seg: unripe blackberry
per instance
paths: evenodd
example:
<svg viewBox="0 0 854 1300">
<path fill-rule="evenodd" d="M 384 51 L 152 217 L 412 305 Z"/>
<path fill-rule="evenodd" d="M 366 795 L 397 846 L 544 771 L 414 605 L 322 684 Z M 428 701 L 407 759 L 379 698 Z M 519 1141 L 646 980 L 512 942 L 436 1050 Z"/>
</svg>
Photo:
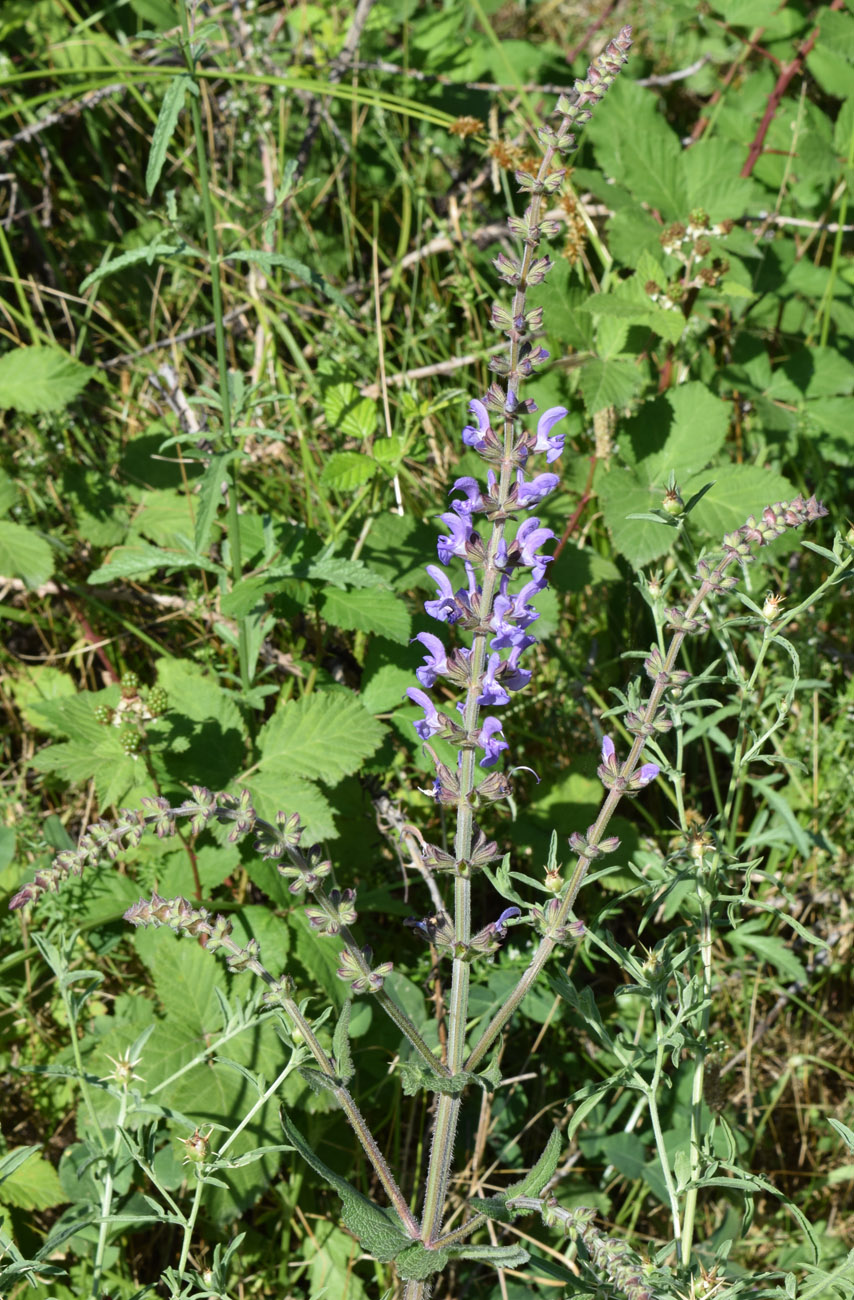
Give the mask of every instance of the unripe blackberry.
<svg viewBox="0 0 854 1300">
<path fill-rule="evenodd" d="M 159 686 L 154 686 L 148 691 L 146 702 L 148 711 L 153 718 L 162 716 L 168 710 L 168 698 L 164 689 Z"/>
<path fill-rule="evenodd" d="M 121 691 L 123 697 L 128 698 L 135 696 L 139 693 L 140 683 L 138 675 L 132 671 L 128 671 L 123 674 L 121 681 Z"/>
<path fill-rule="evenodd" d="M 95 706 L 94 711 L 94 719 L 101 725 L 108 725 L 113 721 L 114 712 L 112 708 L 105 704 L 100 704 Z"/>
<path fill-rule="evenodd" d="M 140 732 L 134 727 L 127 727 L 122 730 L 121 737 L 121 745 L 125 754 L 131 757 L 137 757 L 143 748 L 143 738 Z"/>
</svg>

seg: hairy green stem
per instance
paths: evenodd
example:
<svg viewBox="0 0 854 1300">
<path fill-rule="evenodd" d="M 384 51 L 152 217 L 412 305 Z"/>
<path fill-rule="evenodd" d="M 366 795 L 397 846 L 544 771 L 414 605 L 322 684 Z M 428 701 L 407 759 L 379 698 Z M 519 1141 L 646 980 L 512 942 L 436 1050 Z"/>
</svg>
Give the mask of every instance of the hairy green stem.
<svg viewBox="0 0 854 1300">
<path fill-rule="evenodd" d="M 710 1002 L 712 975 L 712 938 L 711 895 L 698 874 L 697 893 L 700 909 L 700 957 L 702 968 L 702 1000 L 696 1034 L 699 1045 L 694 1064 L 691 1105 L 690 1158 L 691 1184 L 686 1193 L 682 1226 L 681 1263 L 686 1267 L 690 1264 L 694 1226 L 699 1188 L 697 1184 L 701 1173 L 702 1111 L 706 1057 L 708 1048 L 711 1008 Z"/>
<path fill-rule="evenodd" d="M 221 263 L 210 186 L 205 139 L 199 101 L 196 95 L 189 95 L 189 106 L 193 128 L 200 197 L 207 245 L 218 372 L 223 443 L 233 454 L 237 449 L 237 440 L 233 429 L 221 279 Z M 232 587 L 236 588 L 242 580 L 242 549 L 240 536 L 238 503 L 239 475 L 236 455 L 230 455 L 226 471 L 229 479 L 228 504 L 228 530 Z M 238 620 L 238 650 L 241 684 L 245 695 L 251 684 L 250 662 L 247 619 L 241 616 Z M 184 55 L 188 71 L 197 87 L 195 59 L 193 54 L 186 0 L 180 0 L 181 21 L 184 40 Z"/>
<path fill-rule="evenodd" d="M 91 1300 L 99 1300 L 100 1284 L 109 1232 L 109 1221 L 113 1195 L 114 1181 L 113 1175 L 115 1162 L 118 1156 L 121 1144 L 121 1130 L 127 1114 L 127 1090 L 123 1087 L 115 1128 L 115 1133 L 111 1151 L 105 1162 L 104 1183 L 101 1199 L 98 1236 L 93 1265 L 93 1272 L 90 1293 Z"/>
<path fill-rule="evenodd" d="M 251 959 L 244 966 L 263 979 L 273 990 L 270 1000 L 281 1008 L 299 1032 L 321 1071 L 327 1077 L 329 1089 L 344 1111 L 404 1229 L 413 1240 L 419 1238 L 419 1227 L 375 1139 L 348 1089 L 339 1082 L 335 1065 L 323 1048 L 295 1000 L 290 995 L 284 981 L 277 981 L 258 960 Z M 242 950 L 229 938 L 222 945 L 234 953 L 241 954 Z"/>
</svg>

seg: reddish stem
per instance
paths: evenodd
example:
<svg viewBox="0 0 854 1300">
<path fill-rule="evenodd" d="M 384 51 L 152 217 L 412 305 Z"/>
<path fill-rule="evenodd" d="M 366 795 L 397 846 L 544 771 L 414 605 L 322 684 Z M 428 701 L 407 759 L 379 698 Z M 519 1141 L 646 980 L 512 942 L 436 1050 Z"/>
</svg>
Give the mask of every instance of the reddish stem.
<svg viewBox="0 0 854 1300">
<path fill-rule="evenodd" d="M 781 100 L 789 84 L 814 46 L 819 34 L 820 29 L 817 25 L 807 40 L 802 44 L 794 58 L 781 72 L 770 96 L 762 120 L 740 173 L 741 178 L 748 178 L 762 152 L 764 141 Z M 840 10 L 843 6 L 844 0 L 831 0 L 828 10 Z"/>
</svg>

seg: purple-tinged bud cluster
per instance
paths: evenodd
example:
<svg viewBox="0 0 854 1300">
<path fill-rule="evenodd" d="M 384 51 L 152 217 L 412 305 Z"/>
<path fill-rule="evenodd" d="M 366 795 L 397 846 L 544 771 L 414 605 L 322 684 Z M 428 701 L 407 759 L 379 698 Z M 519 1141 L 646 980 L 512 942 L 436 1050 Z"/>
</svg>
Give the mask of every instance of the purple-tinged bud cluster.
<svg viewBox="0 0 854 1300">
<path fill-rule="evenodd" d="M 654 1293 L 650 1285 L 650 1276 L 653 1270 L 632 1251 L 626 1241 L 605 1236 L 594 1224 L 595 1211 L 587 1207 L 564 1208 L 553 1196 L 539 1204 L 545 1226 L 558 1228 L 572 1239 L 583 1243 L 583 1253 L 597 1280 L 604 1279 L 627 1300 L 653 1300 Z"/>
<path fill-rule="evenodd" d="M 497 919 L 472 936 L 468 943 L 458 943 L 453 922 L 447 912 L 440 912 L 422 920 L 409 919 L 404 923 L 419 934 L 445 955 L 467 962 L 484 957 L 490 961 L 506 937 L 508 921 L 521 915 L 520 908 L 513 906 L 505 909 Z"/>
<path fill-rule="evenodd" d="M 604 736 L 602 744 L 602 762 L 597 769 L 597 774 L 607 790 L 614 791 L 627 796 L 633 796 L 658 777 L 660 769 L 656 763 L 646 763 L 630 774 L 621 774 L 621 766 L 617 758 L 614 744 L 610 737 Z"/>
</svg>

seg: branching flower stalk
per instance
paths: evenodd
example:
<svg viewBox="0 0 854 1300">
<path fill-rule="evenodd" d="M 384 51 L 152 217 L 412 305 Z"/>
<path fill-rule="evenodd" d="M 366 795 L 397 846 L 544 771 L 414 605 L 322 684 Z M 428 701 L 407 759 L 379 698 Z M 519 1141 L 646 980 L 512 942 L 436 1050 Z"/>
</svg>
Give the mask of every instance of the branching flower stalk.
<svg viewBox="0 0 854 1300">
<path fill-rule="evenodd" d="M 482 707 L 505 704 L 531 677 L 519 667 L 519 657 L 535 641 L 525 631 L 538 615 L 527 601 L 545 588 L 548 559 L 539 550 L 554 535 L 533 516 L 520 525 L 512 542 L 505 540 L 507 524 L 556 489 L 558 476 L 545 473 L 526 481 L 525 472 L 530 455 L 544 451 L 550 464 L 563 451 L 563 436 L 550 432 L 567 410 L 553 407 L 540 417 L 535 434 L 520 430 L 520 421 L 537 410 L 534 403 L 519 396 L 524 381 L 549 355 L 529 340 L 541 328 L 542 308 L 527 308 L 528 288 L 542 282 L 553 264 L 547 256 L 536 256 L 541 237 L 557 233 L 558 224 L 542 216 L 544 200 L 561 186 L 566 170 L 553 167 L 555 158 L 576 149 L 575 133 L 589 118 L 627 60 L 632 31 L 627 26 L 592 64 L 586 77 L 557 103 L 558 126 L 543 126 L 538 133 L 544 152 L 536 177 L 521 171 L 515 174 L 521 190 L 531 198 L 523 216 L 509 218 L 510 231 L 523 242 L 519 260 L 500 254 L 495 263 L 500 277 L 515 289 L 511 308 L 493 304 L 491 323 L 508 338 L 507 354 L 492 359 L 489 366 L 498 376 L 484 399 L 469 403 L 476 424 L 465 428 L 462 439 L 490 465 L 486 492 L 474 478 L 459 478 L 452 489 L 464 494 L 442 518 L 450 532 L 439 540 L 438 555 L 444 565 L 455 555 L 464 561 L 469 586 L 455 593 L 442 569 L 427 568 L 438 584 L 437 598 L 424 606 L 434 618 L 472 631 L 472 646 L 448 657 L 440 640 L 428 633 L 418 636 L 430 653 L 418 679 L 429 687 L 440 675 L 466 690 L 458 706 L 462 727 L 438 711 L 423 691 L 410 690 L 409 695 L 425 708 L 425 719 L 416 726 L 424 740 L 437 733 L 461 747 L 456 773 L 437 760 L 436 799 L 456 809 L 453 871 L 455 879 L 451 992 L 448 1005 L 448 1068 L 456 1076 L 464 1065 L 471 954 L 471 875 L 481 863 L 472 852 L 479 846 L 474 810 L 504 797 L 510 789 L 506 778 L 494 773 L 476 784 L 477 753 L 482 750 L 481 767 L 491 767 L 506 746 L 496 717 L 481 718 Z M 440 1237 L 461 1097 L 444 1094 L 438 1098 L 422 1218 L 422 1240 L 428 1248 Z M 510 576 L 519 568 L 531 569 L 530 581 L 515 596 L 509 593 Z M 483 513 L 493 527 L 485 542 L 473 528 L 473 517 Z M 409 1282 L 407 1300 L 425 1295 L 426 1283 Z M 491 428 L 491 413 L 501 421 L 501 434 Z"/>
<path fill-rule="evenodd" d="M 223 951 L 227 952 L 226 964 L 232 972 L 250 971 L 262 979 L 270 988 L 264 999 L 271 1006 L 280 1007 L 293 1027 L 297 1029 L 325 1079 L 327 1087 L 339 1103 L 358 1138 L 389 1200 L 412 1239 L 418 1240 L 419 1227 L 376 1142 L 341 1076 L 340 1063 L 331 1058 L 320 1043 L 302 1008 L 295 999 L 293 982 L 287 975 L 277 980 L 261 962 L 259 946 L 253 938 L 242 949 L 231 936 L 231 925 L 221 914 L 213 918 L 205 908 L 194 908 L 183 898 L 165 900 L 155 893 L 150 901 L 141 900 L 125 912 L 125 918 L 135 926 L 167 926 L 177 933 L 203 939 L 209 952 Z"/>
</svg>

